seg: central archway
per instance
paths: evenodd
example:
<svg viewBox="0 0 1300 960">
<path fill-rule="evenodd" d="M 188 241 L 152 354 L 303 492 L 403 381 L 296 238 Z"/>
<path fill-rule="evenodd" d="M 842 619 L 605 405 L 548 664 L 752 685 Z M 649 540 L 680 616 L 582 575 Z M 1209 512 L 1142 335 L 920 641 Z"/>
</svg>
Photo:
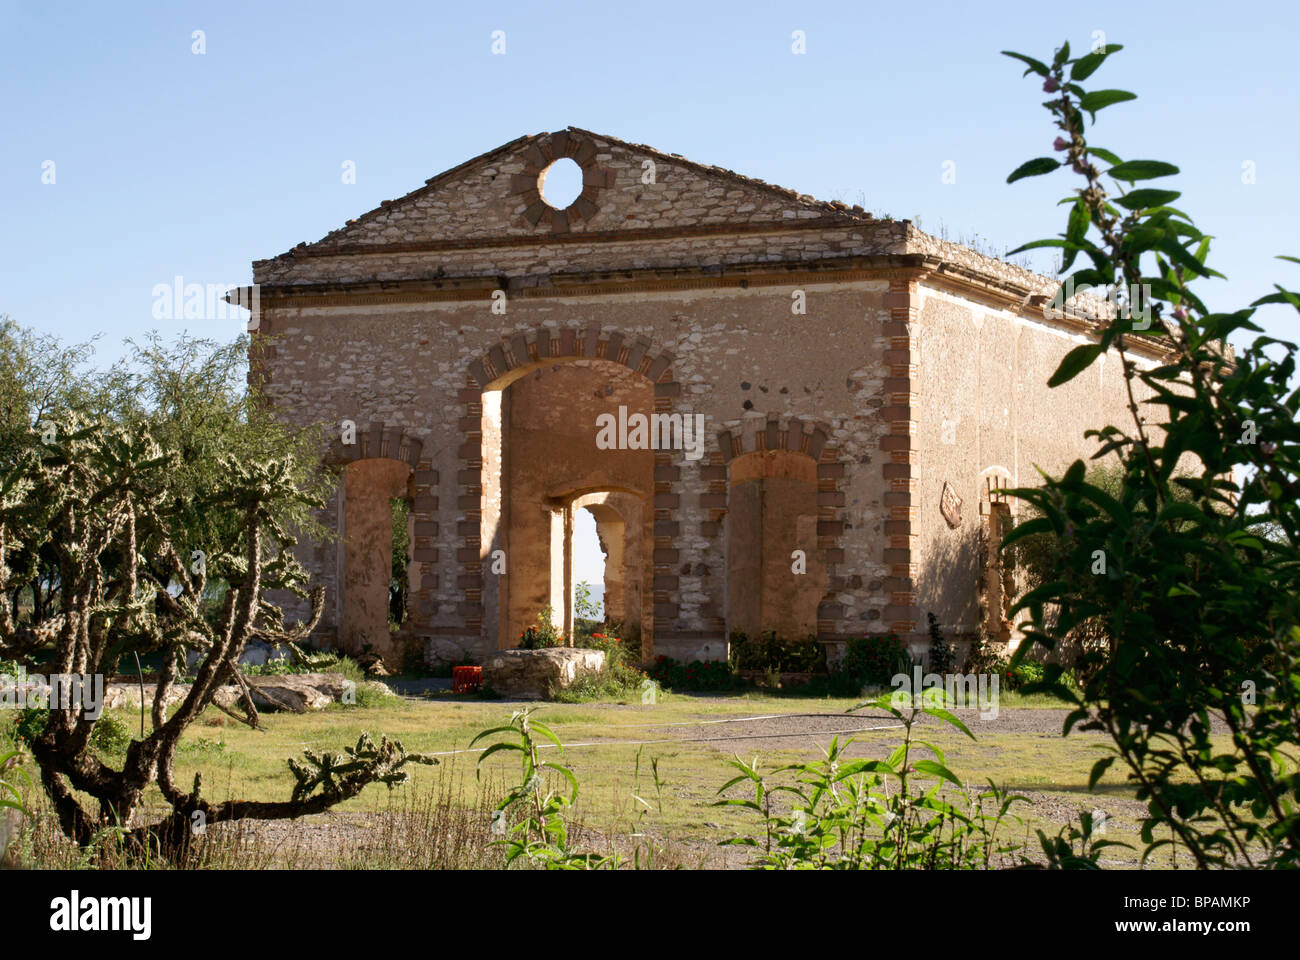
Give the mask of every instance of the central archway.
<svg viewBox="0 0 1300 960">
<path fill-rule="evenodd" d="M 639 502 L 640 520 L 630 520 L 630 510 L 611 506 L 639 531 L 641 550 L 636 571 L 625 570 L 625 591 L 635 581 L 641 600 L 640 625 L 644 652 L 652 656 L 656 621 L 671 629 L 677 626 L 680 598 L 666 542 L 677 522 L 680 451 L 639 446 L 622 428 L 613 431 L 622 443 L 598 443 L 597 417 L 603 415 L 622 426 L 636 414 L 670 421 L 681 389 L 672 377 L 673 354 L 658 350 L 642 336 L 604 329 L 595 323 L 580 327 L 541 327 L 509 336 L 468 364 L 470 384 L 460 395 L 463 404 L 459 506 L 465 511 L 457 557 L 462 567 L 463 611 L 467 631 L 478 633 L 483 652 L 517 645 L 521 630 L 548 604 L 558 627 L 565 626 L 564 551 L 552 549 L 552 536 L 563 538 L 565 509 L 579 496 L 595 493 L 627 494 Z"/>
<path fill-rule="evenodd" d="M 654 413 L 654 388 L 647 378 L 625 366 L 599 358 L 575 358 L 566 362 L 540 364 L 496 390 L 485 391 L 483 407 L 483 489 L 496 495 L 484 498 L 480 532 L 490 556 L 499 550 L 505 559 L 502 575 L 485 570 L 485 610 L 495 599 L 498 646 L 512 646 L 541 612 L 550 607 L 552 622 L 572 637 L 572 527 L 574 510 L 592 507 L 624 557 L 635 557 L 636 569 L 621 569 L 621 582 L 635 581 L 635 629 L 640 633 L 644 618 L 639 604 L 643 582 L 654 580 L 650 551 L 640 549 L 643 538 L 652 538 L 655 451 L 623 430 L 602 430 L 600 423 L 624 425 Z"/>
</svg>

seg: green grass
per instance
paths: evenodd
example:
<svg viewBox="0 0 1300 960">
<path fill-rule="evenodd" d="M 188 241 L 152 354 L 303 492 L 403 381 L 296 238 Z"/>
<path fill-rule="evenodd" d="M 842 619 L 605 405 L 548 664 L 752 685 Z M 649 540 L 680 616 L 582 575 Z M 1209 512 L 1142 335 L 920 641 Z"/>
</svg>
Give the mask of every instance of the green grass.
<svg viewBox="0 0 1300 960">
<path fill-rule="evenodd" d="M 817 758 L 830 733 L 758 743 L 750 739 L 684 743 L 681 738 L 734 736 L 736 724 L 647 726 L 776 714 L 808 713 L 841 715 L 856 702 L 851 699 L 816 699 L 746 692 L 733 695 L 663 695 L 657 704 L 545 704 L 536 713 L 569 746 L 563 757 L 582 783 L 574 814 L 589 829 L 608 835 L 627 835 L 638 812 L 632 793 L 649 798 L 648 760 L 656 756 L 664 786 L 660 807 L 642 822 L 658 835 L 712 855 L 718 840 L 749 825 L 747 813 L 734 807 L 712 807 L 718 787 L 730 777 L 725 761 L 733 754 L 763 757 L 767 766 Z M 388 698 L 374 705 L 336 706 L 303 715 L 264 713 L 264 731 L 254 731 L 211 709 L 189 729 L 174 762 L 177 782 L 189 785 L 200 772 L 208 799 L 286 800 L 293 782 L 285 760 L 306 750 L 337 750 L 356 741 L 362 730 L 400 740 L 408 750 L 442 755 L 443 766 L 414 766 L 411 785 L 398 789 L 433 793 L 450 770 L 472 771 L 478 753 L 462 752 L 482 729 L 503 723 L 516 705 L 447 695 L 423 700 Z M 968 784 L 982 786 L 989 780 L 1036 795 L 1036 806 L 1017 806 L 1027 826 L 1011 830 L 1021 838 L 1039 826 L 1052 836 L 1072 811 L 1126 806 L 1127 814 L 1108 830 L 1107 838 L 1137 843 L 1133 792 L 1117 769 L 1109 770 L 1091 794 L 1087 777 L 1105 739 L 1093 732 L 1060 737 L 1059 719 L 1045 732 L 1016 732 L 995 721 L 972 724 L 976 742 L 946 726 L 927 725 L 919 735 L 947 752 L 947 765 Z M 885 729 L 855 734 L 854 755 L 884 758 L 900 741 L 902 730 Z M 335 809 L 344 813 L 381 813 L 393 802 L 385 788 L 373 787 Z M 504 753 L 483 764 L 487 780 L 499 786 L 518 775 L 518 762 Z M 1048 698 L 1004 694 L 1000 706 L 1003 712 L 1032 707 L 1060 707 Z M 871 719 L 855 716 L 834 721 L 839 728 L 892 725 L 873 710 Z M 1107 865 L 1136 866 L 1138 854 L 1112 848 Z M 480 805 L 479 782 L 471 776 L 463 805 L 470 809 Z M 132 731 L 138 730 L 138 715 L 125 710 L 117 717 Z M 638 750 L 642 751 L 641 784 L 633 783 Z M 161 795 L 153 787 L 145 802 L 162 807 Z"/>
</svg>

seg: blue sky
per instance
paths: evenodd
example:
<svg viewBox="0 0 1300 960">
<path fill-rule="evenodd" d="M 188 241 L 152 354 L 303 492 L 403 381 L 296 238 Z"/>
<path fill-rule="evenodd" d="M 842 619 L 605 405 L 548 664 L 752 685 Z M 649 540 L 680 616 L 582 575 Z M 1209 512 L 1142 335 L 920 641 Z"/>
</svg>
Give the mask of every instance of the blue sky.
<svg viewBox="0 0 1300 960">
<path fill-rule="evenodd" d="M 576 125 L 899 218 L 913 218 L 927 231 L 999 250 L 1061 231 L 1065 214 L 1053 204 L 1072 187 L 1064 173 L 1007 186 L 1005 176 L 1025 159 L 1050 153 L 1054 135 L 1037 84 L 997 51 L 1009 48 L 1045 59 L 1065 38 L 1082 51 L 1099 31 L 1126 48 L 1093 77 L 1092 85 L 1134 90 L 1140 100 L 1106 109 L 1095 141 L 1128 158 L 1161 158 L 1181 165 L 1180 202 L 1217 241 L 1211 260 L 1229 279 L 1204 286 L 1202 296 L 1213 309 L 1242 306 L 1281 282 L 1300 288 L 1300 268 L 1271 259 L 1278 254 L 1300 255 L 1300 130 L 1295 3 L 719 3 L 239 3 L 54 3 L 0 2 L 0 313 L 72 341 L 102 333 L 101 360 L 115 359 L 122 339 L 148 331 L 234 337 L 239 325 L 154 320 L 153 287 L 178 275 L 199 283 L 248 282 L 251 262 L 313 239 L 447 168 L 515 137 Z M 1269 307 L 1258 318 L 1275 336 L 1300 336 L 1295 312 Z M 492 54 L 492 32 L 505 31 L 506 54 Z M 790 52 L 795 29 L 806 35 L 806 54 Z M 355 162 L 356 184 L 341 183 L 343 162 Z M 55 183 L 41 183 L 45 161 L 54 161 Z M 195 30 L 204 31 L 205 53 L 193 53 Z M 942 183 L 945 162 L 954 163 L 955 183 Z M 1246 163 L 1253 164 L 1254 183 L 1242 183 Z"/>
<path fill-rule="evenodd" d="M 1053 136 L 1037 85 L 997 51 L 1010 48 L 1043 57 L 1067 37 L 1078 50 L 1099 30 L 1124 47 L 1093 82 L 1133 90 L 1141 99 L 1106 110 L 1098 140 L 1127 158 L 1152 157 L 1180 164 L 1181 205 L 1219 239 L 1213 260 L 1230 279 L 1204 289 L 1210 307 L 1237 306 L 1271 290 L 1274 280 L 1300 287 L 1300 268 L 1270 259 L 1278 253 L 1300 254 L 1300 126 L 1293 40 L 1300 17 L 1294 4 L 1021 3 L 827 4 L 795 3 L 512 4 L 362 3 L 56 3 L 0 2 L 0 137 L 0 313 L 72 340 L 103 332 L 103 354 L 114 356 L 121 339 L 154 327 L 175 335 L 187 324 L 152 319 L 152 289 L 178 275 L 202 283 L 248 281 L 251 262 L 313 239 L 451 166 L 517 136 L 577 125 L 726 167 L 824 198 L 855 202 L 961 241 L 976 235 L 998 250 L 1062 230 L 1063 214 L 1052 204 L 1069 190 L 1065 174 L 1007 185 L 1005 175 L 1025 159 L 1050 152 Z M 1260 316 L 1275 334 L 1296 336 L 1295 314 L 1275 307 Z M 792 31 L 806 32 L 807 54 L 791 54 Z M 490 52 L 494 30 L 506 31 L 506 55 Z M 238 332 L 211 324 L 190 331 L 223 337 Z M 356 162 L 356 184 L 342 184 L 341 165 Z M 194 30 L 204 30 L 206 53 L 192 53 Z M 41 183 L 46 160 L 55 161 L 55 184 Z M 956 183 L 940 182 L 946 161 L 955 163 Z M 1254 163 L 1255 184 L 1241 182 L 1246 161 Z"/>
</svg>

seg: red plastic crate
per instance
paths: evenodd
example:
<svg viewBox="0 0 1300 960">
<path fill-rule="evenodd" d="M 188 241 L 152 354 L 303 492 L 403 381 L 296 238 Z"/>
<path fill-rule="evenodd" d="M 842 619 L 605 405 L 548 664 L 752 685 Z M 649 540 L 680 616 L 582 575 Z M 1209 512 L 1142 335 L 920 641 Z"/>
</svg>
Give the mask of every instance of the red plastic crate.
<svg viewBox="0 0 1300 960">
<path fill-rule="evenodd" d="M 453 693 L 462 693 L 478 691 L 481 687 L 482 679 L 480 666 L 457 666 L 452 668 Z"/>
</svg>

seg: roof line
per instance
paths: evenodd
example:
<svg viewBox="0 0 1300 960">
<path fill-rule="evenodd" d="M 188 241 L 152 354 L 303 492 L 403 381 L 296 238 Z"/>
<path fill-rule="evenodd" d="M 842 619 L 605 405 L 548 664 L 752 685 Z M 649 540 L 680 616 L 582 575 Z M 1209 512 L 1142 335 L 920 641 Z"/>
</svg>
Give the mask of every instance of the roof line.
<svg viewBox="0 0 1300 960">
<path fill-rule="evenodd" d="M 679 164 L 711 176 L 721 176 L 749 186 L 772 192 L 787 200 L 792 200 L 811 209 L 817 209 L 835 216 L 857 221 L 876 219 L 861 206 L 834 201 L 823 201 L 809 195 L 756 178 L 741 174 L 727 168 L 696 162 L 678 154 L 667 153 L 645 144 L 633 143 L 608 135 L 570 125 L 566 130 L 613 143 L 632 151 L 650 153 L 669 163 Z"/>
<path fill-rule="evenodd" d="M 349 228 L 374 216 L 394 204 L 417 196 L 434 188 L 447 179 L 478 163 L 491 159 L 497 155 L 515 148 L 527 142 L 540 139 L 550 134 L 548 133 L 521 136 L 460 163 L 426 180 L 422 186 L 396 198 L 381 201 L 380 205 L 348 221 L 342 226 L 331 231 L 319 240 L 314 242 L 303 242 L 283 253 L 267 259 L 275 260 L 292 255 L 295 251 L 316 246 L 343 232 Z"/>
</svg>

